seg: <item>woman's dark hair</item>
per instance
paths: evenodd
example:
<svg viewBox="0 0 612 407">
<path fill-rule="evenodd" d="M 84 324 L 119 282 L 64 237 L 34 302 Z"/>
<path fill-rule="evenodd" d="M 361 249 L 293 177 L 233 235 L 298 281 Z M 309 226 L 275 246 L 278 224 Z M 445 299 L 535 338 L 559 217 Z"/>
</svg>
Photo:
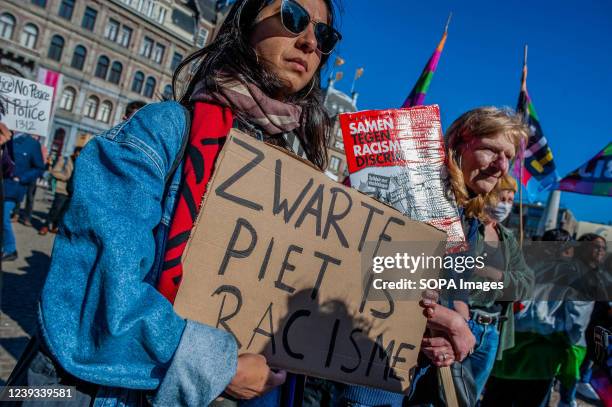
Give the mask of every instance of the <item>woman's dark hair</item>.
<svg viewBox="0 0 612 407">
<path fill-rule="evenodd" d="M 566 242 L 573 240 L 569 232 L 561 228 L 555 228 L 557 229 L 552 229 L 545 232 L 541 239 L 543 241 Z"/>
<path fill-rule="evenodd" d="M 557 244 L 551 245 L 546 244 L 540 245 L 535 245 L 536 248 L 541 248 L 541 254 L 536 254 L 536 256 L 542 256 L 551 258 L 555 258 L 565 251 L 569 248 L 574 246 L 573 239 L 570 233 L 564 229 L 559 228 L 547 230 L 542 236 L 540 241 L 549 242 L 558 242 Z"/>
<path fill-rule="evenodd" d="M 187 107 L 196 85 L 205 78 L 205 92 L 215 93 L 219 79 L 234 78 L 246 83 L 256 84 L 265 94 L 271 97 L 287 86 L 285 83 L 259 62 L 250 40 L 256 18 L 261 11 L 272 0 L 238 0 L 232 7 L 213 41 L 207 46 L 193 53 L 180 63 L 173 76 L 173 86 L 174 98 Z M 321 54 L 321 63 L 310 82 L 303 89 L 289 97 L 286 101 L 302 107 L 301 127 L 297 129 L 297 135 L 300 139 L 309 160 L 323 170 L 327 164 L 326 144 L 331 131 L 331 123 L 322 103 L 321 79 L 320 73 L 329 56 Z M 322 0 L 328 8 L 329 24 L 334 26 L 334 8 L 331 0 Z M 187 83 L 185 89 L 178 92 L 185 68 L 190 68 L 185 79 Z M 238 110 L 237 115 L 242 114 Z"/>
<path fill-rule="evenodd" d="M 136 101 L 132 101 L 127 104 L 125 109 L 124 116 L 127 118 L 131 117 L 135 112 L 146 105 L 146 102 L 139 100 L 134 100 Z"/>
</svg>

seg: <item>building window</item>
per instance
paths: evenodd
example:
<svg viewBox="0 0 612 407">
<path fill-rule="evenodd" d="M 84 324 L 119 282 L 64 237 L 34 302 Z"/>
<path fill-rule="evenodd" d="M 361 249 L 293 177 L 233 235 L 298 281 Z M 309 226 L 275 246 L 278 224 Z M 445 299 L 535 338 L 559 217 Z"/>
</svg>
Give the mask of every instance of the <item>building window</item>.
<svg viewBox="0 0 612 407">
<path fill-rule="evenodd" d="M 75 89 L 71 87 L 67 87 L 63 90 L 59 103 L 59 107 L 63 109 L 68 111 L 72 111 L 74 104 L 76 93 Z"/>
<path fill-rule="evenodd" d="M 140 51 L 140 55 L 150 59 L 151 55 L 154 43 L 152 39 L 148 37 L 145 36 L 142 43 Z"/>
<path fill-rule="evenodd" d="M 164 87 L 163 95 L 162 95 L 164 100 L 171 100 L 173 99 L 173 95 L 172 86 L 169 84 Z"/>
<path fill-rule="evenodd" d="M 158 23 L 163 24 L 164 24 L 165 18 L 167 13 L 167 9 L 163 7 L 160 7 L 158 17 L 157 19 Z"/>
<path fill-rule="evenodd" d="M 196 41 L 196 45 L 201 48 L 202 47 L 205 45 L 208 37 L 208 30 L 204 28 L 201 28 L 198 33 L 197 39 Z"/>
<path fill-rule="evenodd" d="M 51 40 L 51 41 L 48 53 L 48 58 L 60 62 L 63 51 L 64 43 L 64 39 L 58 35 L 54 35 Z"/>
<path fill-rule="evenodd" d="M 161 64 L 162 63 L 165 51 L 165 47 L 158 43 L 155 46 L 153 54 L 153 59 L 155 63 Z"/>
<path fill-rule="evenodd" d="M 105 123 L 108 123 L 112 112 L 112 107 L 113 109 L 112 103 L 108 101 L 104 101 L 100 106 L 100 108 L 98 112 L 97 119 L 98 120 Z"/>
<path fill-rule="evenodd" d="M 38 28 L 34 25 L 30 23 L 25 24 L 21 33 L 20 43 L 26 48 L 35 49 L 38 36 Z"/>
<path fill-rule="evenodd" d="M 95 119 L 97 114 L 99 102 L 99 99 L 95 96 L 91 95 L 87 100 L 85 104 L 84 110 L 85 112 L 85 116 L 89 118 Z"/>
<path fill-rule="evenodd" d="M 31 0 L 31 3 L 37 6 L 44 8 L 46 7 L 46 0 Z"/>
<path fill-rule="evenodd" d="M 97 16 L 97 10 L 94 9 L 87 6 L 83 15 L 82 24 L 81 24 L 83 28 L 93 32 L 94 28 Z"/>
<path fill-rule="evenodd" d="M 339 158 L 335 156 L 331 156 L 330 161 L 329 167 L 332 172 L 337 173 L 339 170 L 340 162 L 341 162 Z"/>
<path fill-rule="evenodd" d="M 84 66 L 86 58 L 87 52 L 86 48 L 85 47 L 81 45 L 77 45 L 75 48 L 72 59 L 71 63 L 71 67 L 76 68 L 74 69 L 82 70 Z"/>
<path fill-rule="evenodd" d="M 142 90 L 144 79 L 144 75 L 141 71 L 137 71 L 134 76 L 131 89 L 132 91 L 140 94 Z"/>
<path fill-rule="evenodd" d="M 95 76 L 102 79 L 106 79 L 107 74 L 110 62 L 109 58 L 103 55 L 101 56 L 100 56 L 97 63 L 95 72 Z"/>
<path fill-rule="evenodd" d="M 120 82 L 122 71 L 122 65 L 120 62 L 116 61 L 114 62 L 113 62 L 108 80 L 112 83 L 117 84 Z"/>
<path fill-rule="evenodd" d="M 104 36 L 108 39 L 114 42 L 117 40 L 120 25 L 119 22 L 111 18 L 108 22 L 106 26 Z"/>
<path fill-rule="evenodd" d="M 180 53 L 176 52 L 173 55 L 172 61 L 171 64 L 171 70 L 173 70 L 173 71 L 177 68 L 181 61 L 182 61 L 183 57 Z"/>
<path fill-rule="evenodd" d="M 65 19 L 69 20 L 73 17 L 72 16 L 74 10 L 75 0 L 61 0 L 59 11 L 59 16 Z"/>
<path fill-rule="evenodd" d="M 145 0 L 144 4 L 145 2 L 143 13 L 145 14 L 150 18 L 152 17 L 155 4 L 153 1 L 149 0 Z"/>
<path fill-rule="evenodd" d="M 12 37 L 16 22 L 15 17 L 8 13 L 4 13 L 0 15 L 0 37 L 6 39 L 10 40 Z"/>
<path fill-rule="evenodd" d="M 145 84 L 144 92 L 144 96 L 152 99 L 155 91 L 156 81 L 153 77 L 148 77 Z"/>
<path fill-rule="evenodd" d="M 133 32 L 132 28 L 126 26 L 122 26 L 121 31 L 119 38 L 118 43 L 124 47 L 128 48 L 130 43 L 131 37 Z"/>
</svg>

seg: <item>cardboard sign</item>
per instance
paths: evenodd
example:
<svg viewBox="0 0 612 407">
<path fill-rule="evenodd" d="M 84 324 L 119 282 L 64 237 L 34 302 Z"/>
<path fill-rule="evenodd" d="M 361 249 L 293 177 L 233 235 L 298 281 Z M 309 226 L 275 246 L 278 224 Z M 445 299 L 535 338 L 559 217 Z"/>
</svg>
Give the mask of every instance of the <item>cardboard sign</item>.
<svg viewBox="0 0 612 407">
<path fill-rule="evenodd" d="M 175 310 L 181 315 L 230 332 L 234 335 L 242 353 L 263 353 L 272 366 L 323 378 L 404 392 L 408 389 L 410 371 L 415 365 L 425 324 L 421 309 L 416 301 L 394 301 L 389 295 L 385 301 L 369 301 L 368 289 L 372 284 L 363 282 L 362 265 L 369 269 L 375 250 L 388 242 L 435 241 L 437 248 L 427 255 L 444 251 L 444 233 L 428 225 L 410 220 L 395 210 L 357 191 L 336 183 L 308 164 L 283 151 L 232 130 L 220 155 L 199 216 L 183 256 L 183 279 L 175 303 Z"/>
<path fill-rule="evenodd" d="M 22 132 L 36 135 L 47 136 L 50 120 L 50 116 L 53 97 L 53 88 L 39 83 L 0 72 L 0 102 L 4 109 L 4 114 L 0 115 L 0 119 L 8 128 L 17 132 Z"/>
</svg>

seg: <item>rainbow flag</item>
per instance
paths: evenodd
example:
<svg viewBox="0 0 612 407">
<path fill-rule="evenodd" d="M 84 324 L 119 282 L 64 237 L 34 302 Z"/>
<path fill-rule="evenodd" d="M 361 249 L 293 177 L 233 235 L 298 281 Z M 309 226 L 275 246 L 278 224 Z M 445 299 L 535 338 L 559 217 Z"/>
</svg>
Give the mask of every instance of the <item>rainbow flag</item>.
<svg viewBox="0 0 612 407">
<path fill-rule="evenodd" d="M 422 105 L 434 74 L 440 59 L 441 54 L 444 48 L 447 37 L 448 25 L 450 21 L 450 16 L 444 32 L 444 33 L 436 49 L 429 60 L 417 82 L 402 106 L 404 108 Z"/>
<path fill-rule="evenodd" d="M 528 93 L 526 84 L 527 72 L 527 66 L 525 62 L 523 69 L 520 92 L 517 107 L 517 113 L 522 115 L 530 130 L 530 135 L 526 145 L 521 147 L 514 166 L 513 175 L 520 180 L 525 187 L 532 177 L 541 183 L 542 189 L 551 186 L 557 179 L 557 174 L 552 152 L 543 133 L 538 116 L 536 112 L 532 101 Z"/>
<path fill-rule="evenodd" d="M 595 156 L 580 167 L 570 173 L 560 181 L 558 189 L 565 191 L 591 195 L 612 196 L 612 141 L 608 145 Z"/>
</svg>

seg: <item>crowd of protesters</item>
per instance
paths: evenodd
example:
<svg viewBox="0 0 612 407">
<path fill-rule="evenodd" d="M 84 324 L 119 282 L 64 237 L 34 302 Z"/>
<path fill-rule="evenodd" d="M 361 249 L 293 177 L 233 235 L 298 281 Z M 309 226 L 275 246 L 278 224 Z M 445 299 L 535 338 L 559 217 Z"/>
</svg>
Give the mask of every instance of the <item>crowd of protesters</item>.
<svg viewBox="0 0 612 407">
<path fill-rule="evenodd" d="M 59 156 L 55 157 L 47 154 L 46 146 L 41 144 L 38 136 L 11 131 L 2 123 L 2 130 L 3 206 L 2 255 L 1 260 L 6 262 L 15 261 L 18 257 L 17 244 L 12 224 L 18 222 L 28 227 L 32 226 L 32 216 L 37 186 L 40 180 L 48 181 L 49 189 L 53 195 L 52 203 L 48 211 L 42 218 L 42 226 L 38 228 L 38 233 L 44 236 L 50 232 L 54 234 L 58 232 L 59 225 L 67 209 L 73 190 L 73 179 L 75 162 L 83 146 L 75 146 L 71 155 L 66 157 Z M 134 101 L 127 104 L 123 118 L 125 121 L 146 103 L 139 101 Z"/>
<path fill-rule="evenodd" d="M 451 295 L 431 293 L 420 302 L 429 327 L 421 342 L 421 357 L 408 395 L 290 375 L 270 367 L 263 355 L 239 353 L 234 338 L 227 332 L 178 316 L 171 306 L 181 280 L 182 264 L 166 261 L 181 254 L 198 211 L 184 200 L 201 202 L 223 140 L 234 127 L 254 137 L 297 153 L 320 169 L 325 170 L 330 121 L 322 105 L 321 70 L 341 36 L 336 30 L 331 0 L 237 0 L 211 44 L 186 58 L 178 67 L 173 80 L 178 102 L 130 105 L 121 126 L 92 139 L 85 148 L 46 164 L 40 144 L 29 135 L 14 135 L 11 145 L 14 167 L 4 169 L 3 261 L 15 260 L 18 255 L 10 216 L 45 170 L 54 180 L 54 200 L 39 234 L 57 233 L 50 268 L 39 306 L 39 326 L 7 384 L 18 386 L 75 385 L 75 396 L 70 405 L 159 406 L 247 405 L 262 406 L 298 405 L 296 386 L 305 385 L 305 404 L 355 406 L 444 405 L 436 368 L 451 367 L 462 406 L 547 406 L 554 383 L 558 380 L 562 406 L 576 406 L 576 393 L 593 398 L 598 396 L 588 382 L 595 363 L 606 359 L 593 334 L 596 325 L 610 328 L 610 303 L 585 300 L 529 300 L 535 291 L 544 290 L 560 275 L 567 289 L 590 292 L 607 288 L 605 258 L 607 241 L 598 235 L 587 234 L 574 243 L 566 230 L 548 230 L 541 240 L 559 242 L 552 252 L 528 257 L 514 233 L 504 226 L 519 188 L 507 172 L 529 133 L 521 118 L 509 110 L 492 107 L 475 108 L 461 115 L 448 129 L 445 138 L 450 179 L 471 254 L 487 255 L 487 266 L 468 275 L 476 281 L 502 282 L 515 301 L 499 298 L 496 293 L 460 292 Z M 25 225 L 30 223 L 31 207 L 27 205 L 20 218 Z M 3 142 L 11 136 L 0 126 Z"/>
</svg>

